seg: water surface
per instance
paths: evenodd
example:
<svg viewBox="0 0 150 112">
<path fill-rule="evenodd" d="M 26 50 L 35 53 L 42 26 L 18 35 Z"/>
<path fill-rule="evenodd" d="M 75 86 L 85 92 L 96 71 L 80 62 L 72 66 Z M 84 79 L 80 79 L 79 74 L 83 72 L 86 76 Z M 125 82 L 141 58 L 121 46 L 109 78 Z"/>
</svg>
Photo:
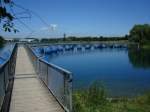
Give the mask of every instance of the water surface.
<svg viewBox="0 0 150 112">
<path fill-rule="evenodd" d="M 45 59 L 51 63 L 55 64 L 68 70 L 72 72 L 73 74 L 73 84 L 74 90 L 76 89 L 80 89 L 87 88 L 91 83 L 95 81 L 99 81 L 104 84 L 108 92 L 109 96 L 132 96 L 144 94 L 146 92 L 150 90 L 150 59 L 149 61 L 150 56 L 149 51 L 145 52 L 147 51 L 132 49 L 130 50 L 124 49 L 100 49 L 102 50 L 97 50 L 86 52 L 82 52 L 74 53 L 70 52 L 62 54 L 50 56 L 48 56 Z"/>
</svg>

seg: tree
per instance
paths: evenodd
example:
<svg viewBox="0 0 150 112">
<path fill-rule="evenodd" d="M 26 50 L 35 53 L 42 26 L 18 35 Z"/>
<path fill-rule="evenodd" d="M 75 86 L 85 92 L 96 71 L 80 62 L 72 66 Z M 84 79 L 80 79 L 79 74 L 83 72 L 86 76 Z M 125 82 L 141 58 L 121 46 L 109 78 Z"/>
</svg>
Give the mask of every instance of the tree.
<svg viewBox="0 0 150 112">
<path fill-rule="evenodd" d="M 149 24 L 145 24 L 143 25 L 135 25 L 130 31 L 130 36 L 129 40 L 132 41 L 140 43 L 145 43 L 150 42 L 150 25 Z"/>
<path fill-rule="evenodd" d="M 10 0 L 0 0 L 0 26 L 2 23 L 2 28 L 3 28 L 5 32 L 9 32 L 14 31 L 15 33 L 19 31 L 18 30 L 14 28 L 14 23 L 13 22 L 14 18 L 12 14 L 9 12 L 7 8 L 8 8 L 7 4 L 8 5 L 12 6 L 13 4 L 14 3 Z"/>
</svg>

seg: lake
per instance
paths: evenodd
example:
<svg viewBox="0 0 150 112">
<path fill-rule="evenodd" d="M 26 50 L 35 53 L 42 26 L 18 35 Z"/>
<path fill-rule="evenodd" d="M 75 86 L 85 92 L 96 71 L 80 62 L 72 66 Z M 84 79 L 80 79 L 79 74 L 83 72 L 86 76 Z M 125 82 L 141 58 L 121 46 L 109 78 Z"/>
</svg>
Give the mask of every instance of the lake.
<svg viewBox="0 0 150 112">
<path fill-rule="evenodd" d="M 148 91 L 150 90 L 150 51 L 148 50 L 132 48 L 104 48 L 102 49 L 96 49 L 73 51 L 67 51 L 50 55 L 49 54 L 45 55 L 44 59 L 50 63 L 51 63 L 55 64 L 72 72 L 73 74 L 73 86 L 74 90 L 83 89 L 87 88 L 91 84 L 96 81 L 98 81 L 102 83 L 105 87 L 107 91 L 109 96 L 113 97 L 126 96 L 135 96 L 143 94 Z"/>
</svg>

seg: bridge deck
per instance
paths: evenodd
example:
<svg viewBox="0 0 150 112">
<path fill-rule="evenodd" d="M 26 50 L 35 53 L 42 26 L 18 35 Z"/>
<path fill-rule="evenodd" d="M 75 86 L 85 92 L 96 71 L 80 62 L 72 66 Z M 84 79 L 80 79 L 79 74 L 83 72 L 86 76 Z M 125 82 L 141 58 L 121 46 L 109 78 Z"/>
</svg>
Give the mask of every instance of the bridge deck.
<svg viewBox="0 0 150 112">
<path fill-rule="evenodd" d="M 64 110 L 62 108 L 52 95 L 45 86 L 36 76 L 36 74 L 30 61 L 26 51 L 24 47 L 19 47 L 18 50 L 16 66 L 16 72 L 13 89 L 11 101 L 10 108 L 10 112 L 64 112 Z"/>
</svg>

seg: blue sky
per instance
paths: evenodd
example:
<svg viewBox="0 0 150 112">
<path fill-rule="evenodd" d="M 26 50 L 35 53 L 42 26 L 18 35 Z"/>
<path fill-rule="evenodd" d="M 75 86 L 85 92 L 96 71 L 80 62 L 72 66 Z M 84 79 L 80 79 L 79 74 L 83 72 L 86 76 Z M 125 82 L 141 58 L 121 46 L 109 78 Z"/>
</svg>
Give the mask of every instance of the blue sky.
<svg viewBox="0 0 150 112">
<path fill-rule="evenodd" d="M 32 37 L 42 38 L 44 37 L 48 38 L 49 37 L 62 37 L 64 32 L 68 36 L 72 35 L 72 36 L 76 35 L 77 36 L 101 36 L 99 35 L 108 36 L 121 36 L 127 34 L 134 24 L 141 24 L 150 23 L 150 0 L 14 0 L 15 3 L 20 5 L 27 9 L 31 10 L 36 13 L 43 19 L 46 24 L 43 23 L 33 12 L 30 19 L 21 19 L 29 28 L 30 26 L 30 30 L 26 28 L 26 27 L 16 20 L 14 21 L 16 25 L 17 28 L 20 29 L 20 33 L 15 34 L 11 33 L 0 32 L 3 36 L 10 37 L 18 37 L 22 38 L 28 36 L 32 31 Z M 22 9 L 15 7 L 14 6 L 14 10 L 16 13 L 24 11 Z M 17 15 L 20 17 L 26 15 Z M 54 29 L 52 31 L 52 25 Z"/>
</svg>

